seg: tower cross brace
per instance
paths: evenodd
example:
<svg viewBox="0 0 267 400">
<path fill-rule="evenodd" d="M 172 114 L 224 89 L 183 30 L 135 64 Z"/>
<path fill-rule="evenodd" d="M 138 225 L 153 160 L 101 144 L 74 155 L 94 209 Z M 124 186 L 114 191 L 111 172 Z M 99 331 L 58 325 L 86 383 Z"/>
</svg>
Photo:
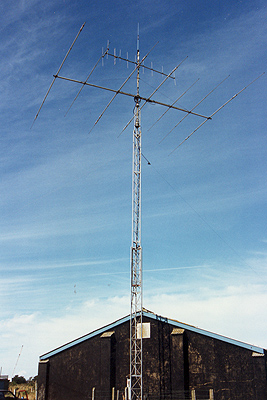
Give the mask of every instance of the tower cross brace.
<svg viewBox="0 0 267 400">
<path fill-rule="evenodd" d="M 142 258 L 141 235 L 141 147 L 141 113 L 140 108 L 139 85 L 140 58 L 139 51 L 139 37 L 137 44 L 137 92 L 135 98 L 133 140 L 133 154 L 132 177 L 132 235 L 131 258 L 131 301 L 130 336 L 130 396 L 131 400 L 142 400 Z"/>
<path fill-rule="evenodd" d="M 259 78 L 264 75 L 264 72 L 234 95 L 209 116 L 202 115 L 193 111 L 198 105 L 222 83 L 225 79 L 211 91 L 198 103 L 190 110 L 174 106 L 177 100 L 181 98 L 190 88 L 188 88 L 173 104 L 168 104 L 151 99 L 167 78 L 175 79 L 174 72 L 182 63 L 178 64 L 172 72 L 167 75 L 152 68 L 145 67 L 143 62 L 149 53 L 140 61 L 139 46 L 139 27 L 138 27 L 137 50 L 137 59 L 134 61 L 129 60 L 127 54 L 127 59 L 109 53 L 109 42 L 106 50 L 101 56 L 89 74 L 85 81 L 60 76 L 59 73 L 77 39 L 85 25 L 85 22 L 81 27 L 55 75 L 33 121 L 32 126 L 36 120 L 54 83 L 57 78 L 78 83 L 82 86 L 70 107 L 71 107 L 84 86 L 88 86 L 97 88 L 115 93 L 113 97 L 94 124 L 95 126 L 114 99 L 119 94 L 134 98 L 135 104 L 134 113 L 133 148 L 132 189 L 132 234 L 131 257 L 131 298 L 130 333 L 130 384 L 128 400 L 142 400 L 143 395 L 142 380 L 142 340 L 143 336 L 142 327 L 142 258 L 141 235 L 141 158 L 142 154 L 141 149 L 141 109 L 147 102 L 167 107 L 167 111 L 162 116 L 170 109 L 175 109 L 190 115 L 201 117 L 205 120 L 187 136 L 170 154 L 172 153 L 187 140 L 201 127 L 230 102 Z M 94 84 L 87 81 L 98 64 L 104 57 L 108 55 L 131 63 L 135 65 L 135 70 L 131 73 L 118 90 L 113 89 Z M 141 66 L 152 71 L 160 74 L 166 78 L 163 81 L 153 92 L 148 99 L 139 95 L 139 75 Z M 124 92 L 121 89 L 137 69 L 137 90 L 136 95 Z M 140 104 L 141 100 L 145 102 L 141 108 Z M 132 119 L 131 119 L 123 130 L 127 128 Z M 175 127 L 184 119 L 183 117 Z"/>
</svg>

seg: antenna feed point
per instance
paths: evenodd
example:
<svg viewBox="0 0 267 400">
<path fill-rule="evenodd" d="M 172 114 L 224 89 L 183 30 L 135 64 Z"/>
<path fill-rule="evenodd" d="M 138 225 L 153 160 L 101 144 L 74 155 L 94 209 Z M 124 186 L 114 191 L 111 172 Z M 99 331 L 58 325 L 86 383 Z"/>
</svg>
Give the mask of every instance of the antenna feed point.
<svg viewBox="0 0 267 400">
<path fill-rule="evenodd" d="M 141 101 L 141 100 L 140 96 L 136 95 L 134 98 L 134 100 L 136 104 L 137 108 L 138 107 Z"/>
</svg>

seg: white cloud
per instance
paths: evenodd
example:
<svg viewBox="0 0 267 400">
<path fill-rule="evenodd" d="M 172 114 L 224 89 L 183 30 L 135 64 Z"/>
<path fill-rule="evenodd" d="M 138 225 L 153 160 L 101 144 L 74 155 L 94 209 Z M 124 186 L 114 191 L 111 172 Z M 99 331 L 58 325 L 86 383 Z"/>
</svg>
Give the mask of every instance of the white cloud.
<svg viewBox="0 0 267 400">
<path fill-rule="evenodd" d="M 27 271 L 33 271 L 55 269 L 71 269 L 81 267 L 95 267 L 115 265 L 119 263 L 129 261 L 124 258 L 110 258 L 106 259 L 102 258 L 95 258 L 93 259 L 85 259 L 63 260 L 59 260 L 57 261 L 53 260 L 44 262 L 30 261 L 26 263 L 21 263 L 17 262 L 13 265 L 1 266 L 1 271 L 17 271 L 17 274 L 20 270 L 24 273 Z M 23 281 L 28 282 L 30 278 L 16 277 L 13 276 L 9 278 L 1 277 L 0 281 L 6 284 L 18 282 L 16 283 L 23 282 Z M 96 272 L 95 271 L 89 276 L 96 275 L 101 275 L 100 271 Z M 103 272 L 103 274 L 109 274 L 109 272 Z"/>
<path fill-rule="evenodd" d="M 0 352 L 4 360 L 3 373 L 12 373 L 20 348 L 24 346 L 16 371 L 28 376 L 36 374 L 39 355 L 128 314 L 129 306 L 128 290 L 129 286 L 128 260 L 119 244 L 120 239 L 127 247 L 130 240 L 124 238 L 124 228 L 130 226 L 131 133 L 116 139 L 124 122 L 125 104 L 122 100 L 110 107 L 106 117 L 88 139 L 87 132 L 107 97 L 99 92 L 82 96 L 73 113 L 64 120 L 65 102 L 77 89 L 57 82 L 33 130 L 28 130 L 52 78 L 51 74 L 57 69 L 73 37 L 71 23 L 80 19 L 84 6 L 93 24 L 75 48 L 76 54 L 66 69 L 79 75 L 86 62 L 86 69 L 101 48 L 97 39 L 91 42 L 91 33 L 98 22 L 97 4 L 93 10 L 87 3 L 79 7 L 79 13 L 72 13 L 75 7 L 54 12 L 56 2 L 21 1 L 17 7 L 7 1 L 0 17 L 2 33 L 0 70 L 2 75 L 2 137 L 1 158 L 3 169 L 1 180 L 1 293 L 3 297 L 0 327 Z M 158 176 L 145 169 L 143 197 L 146 247 L 145 252 L 145 307 L 159 314 L 255 344 L 266 346 L 266 290 L 265 286 L 266 254 L 263 249 L 266 239 L 259 241 L 265 231 L 264 147 L 264 84 L 257 82 L 254 94 L 241 103 L 238 116 L 242 121 L 234 120 L 232 113 L 227 114 L 230 123 L 212 121 L 207 130 L 209 134 L 197 137 L 167 161 L 164 156 L 178 139 L 176 133 L 154 151 L 156 145 L 172 119 L 171 114 L 156 131 L 155 135 L 143 135 L 145 155 L 155 160 L 155 166 L 185 200 L 181 201 L 161 184 Z M 142 46 L 148 48 L 160 37 L 156 28 L 160 26 L 163 43 L 158 49 L 164 50 L 164 68 L 189 51 L 189 60 L 179 69 L 177 85 L 165 91 L 171 97 L 177 98 L 177 92 L 201 75 L 199 86 L 184 100 L 193 103 L 209 85 L 219 81 L 229 73 L 233 74 L 217 97 L 209 98 L 206 111 L 210 109 L 250 79 L 266 62 L 257 62 L 266 49 L 266 9 L 262 8 L 215 25 L 213 21 L 203 29 L 202 21 L 187 32 L 188 18 L 183 25 L 179 8 L 173 16 L 159 1 L 148 19 L 152 1 L 142 8 L 147 25 L 142 27 Z M 253 222 L 233 231 L 229 244 L 242 254 L 235 266 L 231 256 L 222 262 L 226 252 L 206 235 L 206 231 L 192 222 L 190 205 L 202 216 L 212 217 L 210 226 L 225 231 L 251 214 L 257 233 L 250 236 Z M 118 64 L 110 73 L 100 73 L 102 79 L 117 87 Z M 118 24 L 124 35 L 117 40 L 126 42 L 134 31 L 122 24 Z M 248 129 L 246 104 L 253 106 L 253 118 Z M 117 27 L 108 33 L 107 20 L 100 18 L 113 43 Z M 144 123 L 157 108 L 151 108 L 141 116 Z M 181 28 L 177 29 L 177 17 L 181 20 Z M 132 117 L 132 102 L 127 113 Z M 182 135 L 191 125 L 186 123 Z M 175 42 L 182 29 L 185 33 Z M 73 291 L 77 282 L 77 296 Z M 251 130 L 244 135 L 244 128 Z"/>
<path fill-rule="evenodd" d="M 98 299 L 89 300 L 75 308 L 68 307 L 64 315 L 53 318 L 45 316 L 41 313 L 37 313 L 17 315 L 0 321 L 1 354 L 5 362 L 3 365 L 3 373 L 11 375 L 16 361 L 19 349 L 23 344 L 23 350 L 18 364 L 16 373 L 23 367 L 26 377 L 37 375 L 38 357 L 42 354 L 92 331 L 118 319 L 129 313 L 129 302 L 128 298 L 115 296 L 106 300 Z"/>
<path fill-rule="evenodd" d="M 147 308 L 170 318 L 177 319 L 183 322 L 197 326 L 203 329 L 209 330 L 235 339 L 266 348 L 267 344 L 265 332 L 267 328 L 266 315 L 267 299 L 266 286 L 260 285 L 236 285 L 212 292 L 208 291 L 203 294 L 171 294 L 173 295 L 163 294 L 148 298 L 146 304 Z"/>
<path fill-rule="evenodd" d="M 266 316 L 267 300 L 266 288 L 262 285 L 236 285 L 217 290 L 199 291 L 202 293 L 170 294 L 155 294 L 146 296 L 144 307 L 160 315 L 186 323 L 245 342 L 267 348 L 265 333 L 267 328 Z M 43 354 L 53 349 L 129 314 L 129 297 L 113 296 L 105 300 L 100 298 L 89 299 L 80 305 L 73 307 L 69 305 L 64 314 L 54 318 L 48 317 L 38 313 L 16 315 L 0 323 L 2 355 L 5 360 L 3 367 L 3 373 L 11 374 L 21 345 L 23 345 L 23 350 L 15 374 L 23 367 L 26 376 L 34 376 L 37 372 L 38 357 Z"/>
</svg>

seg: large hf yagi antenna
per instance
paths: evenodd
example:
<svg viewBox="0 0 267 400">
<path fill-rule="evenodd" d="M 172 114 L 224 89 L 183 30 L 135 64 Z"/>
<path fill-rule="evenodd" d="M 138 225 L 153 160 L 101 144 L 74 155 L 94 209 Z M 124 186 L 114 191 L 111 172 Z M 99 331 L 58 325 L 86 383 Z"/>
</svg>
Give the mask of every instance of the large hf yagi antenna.
<svg viewBox="0 0 267 400">
<path fill-rule="evenodd" d="M 170 79 L 175 80 L 175 72 L 185 60 L 181 61 L 168 75 L 153 68 L 145 65 L 144 62 L 157 43 L 152 48 L 144 57 L 140 59 L 139 42 L 139 28 L 138 26 L 137 49 L 136 60 L 129 60 L 128 53 L 126 58 L 121 57 L 121 52 L 117 56 L 115 49 L 113 55 L 110 51 L 108 42 L 106 50 L 101 55 L 85 80 L 81 80 L 65 77 L 59 74 L 70 52 L 82 30 L 85 24 L 83 24 L 73 42 L 56 73 L 36 115 L 33 123 L 35 122 L 56 79 L 60 79 L 73 82 L 81 85 L 80 89 L 67 111 L 68 112 L 84 87 L 88 86 L 111 92 L 113 96 L 95 122 L 90 132 L 102 117 L 117 95 L 132 97 L 134 101 L 134 115 L 125 126 L 120 134 L 127 128 L 132 121 L 134 126 L 133 131 L 133 159 L 132 182 L 132 235 L 131 258 L 131 295 L 130 342 L 130 377 L 127 381 L 127 386 L 129 390 L 129 400 L 142 400 L 143 396 L 142 369 L 142 339 L 144 333 L 142 319 L 143 302 L 142 287 L 142 258 L 141 235 L 141 158 L 142 156 L 148 161 L 143 155 L 141 151 L 141 110 L 147 103 L 160 105 L 166 108 L 164 114 L 155 122 L 153 126 L 171 109 L 173 109 L 184 113 L 184 117 L 180 120 L 172 130 L 178 126 L 184 119 L 190 115 L 202 118 L 202 123 L 175 148 L 172 152 L 174 151 L 225 106 L 236 97 L 263 74 L 259 76 L 232 97 L 209 116 L 203 115 L 195 111 L 196 107 L 203 101 L 220 85 L 225 81 L 228 77 L 223 80 L 192 108 L 189 110 L 177 106 L 176 103 L 196 84 L 198 80 L 196 81 L 175 100 L 172 104 L 168 104 L 155 100 L 154 96 L 165 82 Z M 109 56 L 113 57 L 115 65 L 117 60 L 126 62 L 127 66 L 132 65 L 133 69 L 129 76 L 124 81 L 118 89 L 114 89 L 87 82 L 102 59 Z M 157 88 L 153 91 L 149 97 L 144 97 L 140 95 L 140 68 L 162 76 L 163 80 Z M 129 93 L 124 91 L 123 88 L 133 75 L 136 72 L 136 93 Z M 171 132 L 167 132 L 162 140 L 164 140 Z"/>
</svg>

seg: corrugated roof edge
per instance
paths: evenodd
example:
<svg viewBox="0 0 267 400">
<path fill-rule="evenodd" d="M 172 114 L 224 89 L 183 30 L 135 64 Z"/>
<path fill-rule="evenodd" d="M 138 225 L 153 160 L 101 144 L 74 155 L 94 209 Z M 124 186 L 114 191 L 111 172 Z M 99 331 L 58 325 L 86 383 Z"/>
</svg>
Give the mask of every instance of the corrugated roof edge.
<svg viewBox="0 0 267 400">
<path fill-rule="evenodd" d="M 127 316 L 115 321 L 114 322 L 92 332 L 72 341 L 65 344 L 51 351 L 40 356 L 40 361 L 45 360 L 50 357 L 53 356 L 58 353 L 76 345 L 86 340 L 103 333 L 107 330 L 109 330 L 113 328 L 122 323 L 129 321 L 130 317 L 129 315 Z"/>
<path fill-rule="evenodd" d="M 262 354 L 264 354 L 264 349 L 257 346 L 252 345 L 233 339 L 208 331 L 198 328 L 194 326 L 185 324 L 181 322 L 167 318 L 156 315 L 147 311 L 143 311 L 143 315 L 155 319 L 164 321 L 168 323 L 177 327 L 181 328 L 200 334 L 219 340 L 253 351 Z"/>
<path fill-rule="evenodd" d="M 170 324 L 177 327 L 181 328 L 200 334 L 234 345 L 262 354 L 264 354 L 264 349 L 257 346 L 252 345 L 233 339 L 208 331 L 174 320 L 160 316 L 150 311 L 143 309 L 143 316 L 156 320 L 160 320 Z M 93 337 L 103 333 L 108 330 L 112 329 L 120 324 L 121 324 L 130 320 L 130 314 L 114 322 L 94 331 L 66 344 L 55 349 L 40 356 L 40 361 L 43 361 L 57 354 L 89 339 Z"/>
</svg>

